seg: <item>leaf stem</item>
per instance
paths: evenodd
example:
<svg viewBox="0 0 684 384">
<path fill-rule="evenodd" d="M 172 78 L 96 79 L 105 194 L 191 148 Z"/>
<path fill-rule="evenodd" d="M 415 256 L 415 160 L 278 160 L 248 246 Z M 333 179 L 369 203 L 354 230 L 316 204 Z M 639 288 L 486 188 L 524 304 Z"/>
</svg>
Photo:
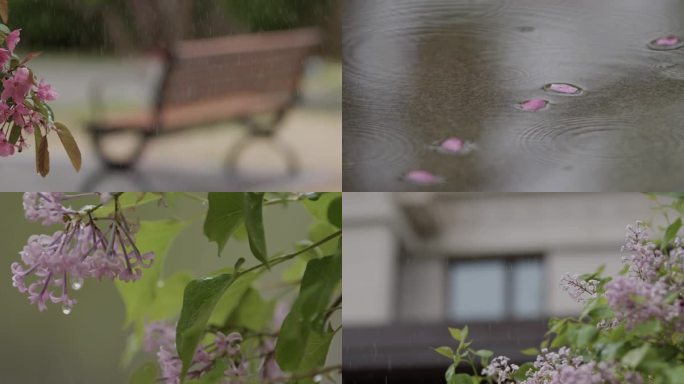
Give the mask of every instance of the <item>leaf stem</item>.
<svg viewBox="0 0 684 384">
<path fill-rule="evenodd" d="M 269 266 L 274 266 L 284 262 L 292 259 L 297 256 L 305 253 L 341 235 L 342 231 L 340 230 L 310 245 L 295 252 L 278 257 L 269 260 Z M 249 273 L 267 267 L 263 264 L 261 264 L 238 272 L 237 271 L 236 278 L 241 275 Z"/>
</svg>

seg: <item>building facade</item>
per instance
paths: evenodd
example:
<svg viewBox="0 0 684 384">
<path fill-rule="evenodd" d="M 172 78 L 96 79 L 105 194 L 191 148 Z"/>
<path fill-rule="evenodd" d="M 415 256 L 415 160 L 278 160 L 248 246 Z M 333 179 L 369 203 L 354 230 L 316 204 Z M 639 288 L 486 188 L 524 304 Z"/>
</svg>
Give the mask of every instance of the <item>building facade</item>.
<svg viewBox="0 0 684 384">
<path fill-rule="evenodd" d="M 625 234 L 625 226 L 638 220 L 651 221 L 656 225 L 665 223 L 660 214 L 652 210 L 654 202 L 644 194 L 535 194 L 349 193 L 344 196 L 344 276 L 354 276 L 345 280 L 344 336 L 345 382 L 352 383 L 441 383 L 448 362 L 431 349 L 450 343 L 447 327 L 469 325 L 477 348 L 484 348 L 522 360 L 521 349 L 538 345 L 546 329 L 549 317 L 577 314 L 580 307 L 560 288 L 559 281 L 564 273 L 587 273 L 604 264 L 606 274 L 615 275 L 621 268 L 621 247 Z"/>
</svg>

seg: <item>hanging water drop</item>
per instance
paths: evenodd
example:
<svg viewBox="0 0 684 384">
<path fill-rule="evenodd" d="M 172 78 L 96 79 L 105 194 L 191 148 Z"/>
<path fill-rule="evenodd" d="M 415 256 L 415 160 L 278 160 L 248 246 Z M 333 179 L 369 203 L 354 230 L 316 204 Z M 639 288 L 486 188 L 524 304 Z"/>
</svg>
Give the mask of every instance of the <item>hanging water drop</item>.
<svg viewBox="0 0 684 384">
<path fill-rule="evenodd" d="M 64 315 L 68 315 L 72 312 L 72 308 L 69 306 L 65 305 L 62 307 L 62 311 Z"/>
<path fill-rule="evenodd" d="M 73 278 L 72 281 L 71 286 L 73 290 L 77 290 L 76 291 L 81 289 L 83 285 L 83 279 L 81 278 Z"/>
</svg>

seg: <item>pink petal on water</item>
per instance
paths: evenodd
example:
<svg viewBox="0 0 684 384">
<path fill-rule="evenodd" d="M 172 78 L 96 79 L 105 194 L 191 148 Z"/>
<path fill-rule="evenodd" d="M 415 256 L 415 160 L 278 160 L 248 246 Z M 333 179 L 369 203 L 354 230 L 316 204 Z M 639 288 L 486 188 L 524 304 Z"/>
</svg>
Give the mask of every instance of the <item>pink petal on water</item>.
<svg viewBox="0 0 684 384">
<path fill-rule="evenodd" d="M 519 104 L 519 108 L 522 110 L 531 112 L 535 112 L 540 110 L 544 108 L 548 105 L 548 101 L 543 99 L 530 99 Z"/>
<path fill-rule="evenodd" d="M 676 36 L 674 35 L 670 35 L 657 39 L 655 42 L 656 45 L 665 46 L 673 46 L 678 44 L 682 41 Z"/>
<path fill-rule="evenodd" d="M 454 138 L 449 138 L 442 142 L 440 146 L 441 149 L 450 152 L 458 152 L 462 150 L 464 145 L 463 141 L 461 139 L 453 137 Z"/>
<path fill-rule="evenodd" d="M 440 178 L 434 175 L 427 171 L 421 170 L 416 170 L 408 172 L 405 176 L 405 180 L 418 184 L 434 184 L 439 182 Z"/>
<path fill-rule="evenodd" d="M 566 94 L 574 94 L 578 92 L 579 90 L 578 88 L 569 84 L 565 84 L 559 83 L 560 84 L 553 83 L 555 84 L 549 84 L 548 89 L 555 92 Z"/>
</svg>

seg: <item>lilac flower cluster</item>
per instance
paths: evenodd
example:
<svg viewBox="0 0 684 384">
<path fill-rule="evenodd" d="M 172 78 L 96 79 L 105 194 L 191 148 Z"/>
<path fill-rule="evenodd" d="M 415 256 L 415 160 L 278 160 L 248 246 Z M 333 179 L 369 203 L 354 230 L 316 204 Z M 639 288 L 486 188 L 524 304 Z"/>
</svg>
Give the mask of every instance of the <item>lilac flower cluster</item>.
<svg viewBox="0 0 684 384">
<path fill-rule="evenodd" d="M 524 384 L 560 384 L 575 383 L 598 384 L 617 384 L 621 382 L 617 378 L 612 372 L 612 368 L 604 362 L 597 363 L 593 361 L 585 362 L 582 357 L 577 356 L 573 356 L 569 348 L 565 347 L 561 347 L 557 352 L 552 352 L 544 348 L 534 363 L 535 370 L 528 371 L 528 378 L 521 383 Z M 643 381 L 628 381 L 634 384 L 643 383 Z"/>
<path fill-rule="evenodd" d="M 214 341 L 211 345 L 198 347 L 193 358 L 192 364 L 188 374 L 189 379 L 198 379 L 214 368 L 219 360 L 226 359 L 228 367 L 224 372 L 225 384 L 236 383 L 241 383 L 248 372 L 247 361 L 243 359 L 240 347 L 243 339 L 241 334 L 235 332 L 227 335 L 218 332 Z M 161 380 L 166 384 L 179 384 L 182 367 L 181 361 L 176 351 L 175 340 L 175 328 L 167 323 L 156 322 L 148 325 L 145 330 L 144 350 L 148 352 L 156 352 L 158 361 L 161 371 Z"/>
<path fill-rule="evenodd" d="M 45 226 L 62 223 L 64 228 L 51 234 L 31 235 L 20 254 L 21 262 L 12 263 L 13 285 L 22 293 L 27 293 L 31 303 L 37 305 L 40 311 L 47 309 L 47 302 L 60 303 L 65 314 L 69 314 L 77 301 L 71 297 L 71 291 L 78 291 L 83 285 L 84 280 L 90 278 L 135 281 L 141 277 L 143 269 L 150 267 L 154 258 L 154 253 L 141 253 L 136 246 L 131 226 L 124 216 L 117 209 L 111 218 L 93 218 L 93 212 L 100 206 L 87 206 L 77 211 L 63 205 L 65 201 L 82 195 L 66 195 L 62 193 L 26 193 L 23 200 L 26 217 L 29 221 L 39 221 Z M 111 194 L 99 194 L 103 202 L 111 198 Z M 104 223 L 100 229 L 98 222 Z"/>
<path fill-rule="evenodd" d="M 572 275 L 567 272 L 561 279 L 561 286 L 563 290 L 569 294 L 572 298 L 581 303 L 597 297 L 597 290 L 599 281 L 593 279 L 584 281 L 576 274 Z"/>
<path fill-rule="evenodd" d="M 279 331 L 285 318 L 289 311 L 290 305 L 285 302 L 279 302 L 274 312 L 272 324 L 272 334 L 257 334 L 260 340 L 257 350 L 250 354 L 251 365 L 243 356 L 245 352 L 240 349 L 243 339 L 242 333 L 232 332 L 227 335 L 221 332 L 216 332 L 214 340 L 208 345 L 200 345 L 196 351 L 187 378 L 193 379 L 200 378 L 216 367 L 218 361 L 222 361 L 228 364 L 223 373 L 224 379 L 223 384 L 244 383 L 249 371 L 250 365 L 258 369 L 258 378 L 265 381 L 288 382 L 275 358 L 275 336 Z M 175 336 L 175 328 L 167 322 L 156 322 L 146 325 L 144 338 L 143 351 L 156 354 L 161 373 L 160 381 L 166 384 L 179 384 L 182 371 L 182 363 L 176 351 Z"/>
<path fill-rule="evenodd" d="M 684 287 L 681 272 L 684 265 L 682 257 L 684 250 L 677 239 L 673 249 L 666 253 L 662 252 L 653 242 L 649 241 L 645 229 L 638 221 L 636 227 L 628 226 L 625 246 L 623 250 L 629 251 L 630 255 L 622 258 L 629 266 L 629 275 L 617 277 L 606 285 L 605 297 L 615 312 L 617 320 L 624 321 L 629 330 L 636 325 L 651 319 L 657 319 L 672 325 L 679 331 L 684 331 L 684 308 L 679 293 Z"/>
<path fill-rule="evenodd" d="M 513 376 L 518 370 L 519 366 L 515 364 L 511 364 L 509 358 L 504 356 L 498 356 L 493 359 L 487 367 L 482 370 L 482 375 L 494 380 L 494 383 L 498 384 L 515 383 Z"/>
</svg>

